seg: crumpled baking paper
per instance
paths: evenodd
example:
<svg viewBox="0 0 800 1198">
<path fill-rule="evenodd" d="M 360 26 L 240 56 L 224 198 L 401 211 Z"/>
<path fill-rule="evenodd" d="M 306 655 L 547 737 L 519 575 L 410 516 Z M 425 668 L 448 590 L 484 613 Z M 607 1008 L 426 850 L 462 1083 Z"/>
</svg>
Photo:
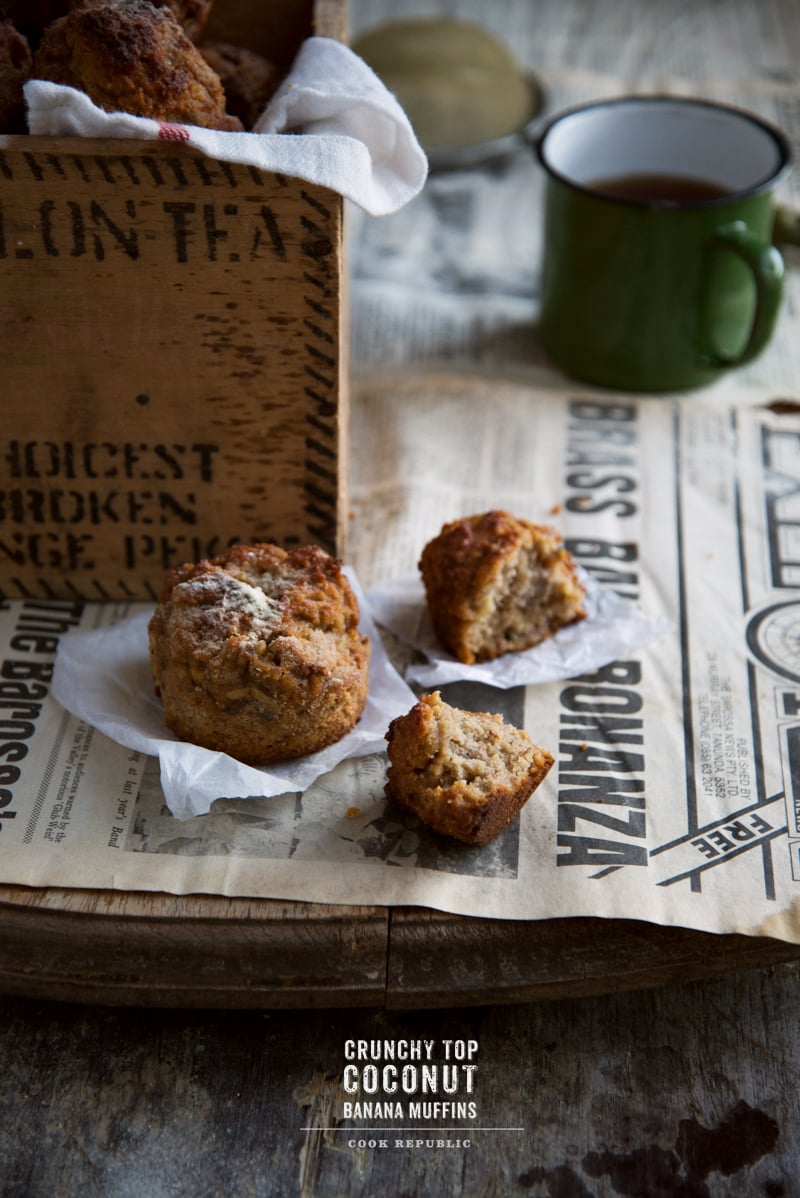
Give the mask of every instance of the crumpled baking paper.
<svg viewBox="0 0 800 1198">
<path fill-rule="evenodd" d="M 560 630 L 552 637 L 532 649 L 508 653 L 490 662 L 465 665 L 443 649 L 433 629 L 426 606 L 424 587 L 419 576 L 406 576 L 370 589 L 369 601 L 373 617 L 405 643 L 420 651 L 427 658 L 427 664 L 411 664 L 406 671 L 406 679 L 427 688 L 467 679 L 504 689 L 520 685 L 530 685 L 577 676 L 624 657 L 672 630 L 674 626 L 664 616 L 649 616 L 633 601 L 600 586 L 580 568 L 578 574 L 586 590 L 587 618 Z"/>
<path fill-rule="evenodd" d="M 158 139 L 188 144 L 219 160 L 248 164 L 325 186 L 352 200 L 373 217 L 397 211 L 420 191 L 427 174 L 427 160 L 403 109 L 370 67 L 344 44 L 333 39 L 314 36 L 304 41 L 290 70 L 251 132 L 226 132 L 144 118 L 120 112 L 107 112 L 96 106 L 83 91 L 42 80 L 29 80 L 24 87 L 29 133 L 43 136 Z"/>
<path fill-rule="evenodd" d="M 163 795 L 172 815 L 181 820 L 207 813 L 215 799 L 275 795 L 304 790 L 344 759 L 386 750 L 385 734 L 392 719 L 409 711 L 417 698 L 389 661 L 353 572 L 345 569 L 361 608 L 360 631 L 371 638 L 371 656 L 368 697 L 364 713 L 354 730 L 335 744 L 302 758 L 263 768 L 251 767 L 227 755 L 178 740 L 165 726 L 162 704 L 155 694 L 149 659 L 147 626 L 153 611 L 147 610 L 101 630 L 68 633 L 61 640 L 55 664 L 51 694 L 67 710 L 127 748 L 158 757 Z"/>
</svg>

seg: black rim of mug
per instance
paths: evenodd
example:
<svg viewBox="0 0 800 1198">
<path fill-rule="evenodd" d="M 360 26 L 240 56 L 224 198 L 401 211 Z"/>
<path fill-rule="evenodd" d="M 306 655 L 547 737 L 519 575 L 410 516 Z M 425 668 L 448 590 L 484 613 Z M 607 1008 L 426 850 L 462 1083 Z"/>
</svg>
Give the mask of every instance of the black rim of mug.
<svg viewBox="0 0 800 1198">
<path fill-rule="evenodd" d="M 669 207 L 672 211 L 676 208 L 711 208 L 725 206 L 737 199 L 745 199 L 773 189 L 792 165 L 792 150 L 786 135 L 776 126 L 748 110 L 702 98 L 665 94 L 626 95 L 580 104 L 555 114 L 531 141 L 541 166 L 547 174 L 567 187 L 584 194 L 613 203 L 638 208 Z M 778 148 L 780 159 L 778 167 L 766 178 L 748 187 L 735 190 L 726 196 L 686 201 L 676 205 L 674 201 L 661 203 L 657 200 L 608 195 L 589 184 L 576 181 L 557 169 L 546 157 L 546 144 L 548 136 L 563 121 L 585 112 L 620 106 L 631 106 L 637 104 L 645 105 L 654 104 L 707 108 L 743 119 L 758 127 L 770 137 Z"/>
</svg>

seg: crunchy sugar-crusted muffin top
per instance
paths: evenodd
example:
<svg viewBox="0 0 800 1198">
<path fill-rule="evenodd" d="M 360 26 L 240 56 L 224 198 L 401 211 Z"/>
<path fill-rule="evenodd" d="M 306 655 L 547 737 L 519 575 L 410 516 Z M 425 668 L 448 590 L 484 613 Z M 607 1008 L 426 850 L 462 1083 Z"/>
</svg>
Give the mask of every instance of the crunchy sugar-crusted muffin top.
<svg viewBox="0 0 800 1198">
<path fill-rule="evenodd" d="M 173 654 L 191 654 L 196 667 L 202 661 L 212 676 L 220 680 L 234 669 L 253 680 L 271 673 L 276 668 L 303 672 L 340 668 L 340 654 L 357 643 L 358 605 L 339 562 L 316 545 L 288 550 L 268 543 L 251 546 L 233 546 L 227 553 L 213 559 L 179 567 L 166 578 L 160 597 L 161 606 L 168 605 L 167 623 Z"/>
<path fill-rule="evenodd" d="M 257 764 L 304 755 L 337 740 L 354 726 L 366 702 L 370 646 L 358 629 L 359 605 L 339 562 L 316 545 L 289 550 L 268 544 L 234 547 L 214 559 L 179 567 L 166 577 L 149 629 L 151 663 L 156 688 L 164 702 L 166 723 L 178 736 Z"/>
</svg>

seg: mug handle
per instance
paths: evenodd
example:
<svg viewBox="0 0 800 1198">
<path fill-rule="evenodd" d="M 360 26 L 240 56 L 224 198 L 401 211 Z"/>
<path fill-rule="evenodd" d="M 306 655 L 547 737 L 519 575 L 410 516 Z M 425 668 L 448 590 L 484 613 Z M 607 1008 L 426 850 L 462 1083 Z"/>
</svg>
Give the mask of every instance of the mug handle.
<svg viewBox="0 0 800 1198">
<path fill-rule="evenodd" d="M 776 208 L 773 232 L 773 240 L 776 245 L 786 244 L 796 246 L 800 245 L 800 211 L 783 204 L 778 204 Z"/>
<path fill-rule="evenodd" d="M 735 221 L 717 229 L 710 243 L 712 247 L 734 253 L 751 269 L 756 289 L 755 310 L 747 341 L 740 354 L 730 355 L 710 354 L 706 359 L 711 366 L 728 367 L 743 364 L 755 358 L 766 345 L 773 331 L 779 310 L 783 289 L 784 263 L 779 251 L 754 233 L 741 221 Z"/>
</svg>

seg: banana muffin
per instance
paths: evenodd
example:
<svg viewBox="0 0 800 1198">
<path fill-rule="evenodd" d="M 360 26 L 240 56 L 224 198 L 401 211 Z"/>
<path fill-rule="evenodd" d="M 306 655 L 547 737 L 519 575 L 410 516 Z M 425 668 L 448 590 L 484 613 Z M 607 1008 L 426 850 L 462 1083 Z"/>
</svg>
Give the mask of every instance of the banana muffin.
<svg viewBox="0 0 800 1198">
<path fill-rule="evenodd" d="M 507 652 L 532 648 L 565 626 L 585 618 L 585 590 L 577 576 L 575 564 L 556 529 L 522 520 L 503 510 L 494 510 L 448 523 L 424 548 L 419 563 L 432 625 L 441 644 L 465 664 L 491 660 Z"/>
<path fill-rule="evenodd" d="M 526 732 L 506 723 L 499 714 L 466 711 L 447 704 L 438 691 L 422 696 L 406 715 L 393 719 L 387 734 L 389 766 L 385 791 L 387 798 L 415 814 L 421 821 L 435 831 L 471 845 L 485 844 L 497 837 L 516 817 L 553 765 L 553 755 L 533 742 Z"/>
<path fill-rule="evenodd" d="M 219 557 L 179 567 L 167 576 L 149 628 L 150 659 L 156 690 L 164 703 L 165 723 L 179 738 L 226 753 L 251 765 L 264 765 L 309 754 L 337 741 L 354 727 L 366 705 L 370 645 L 358 630 L 359 606 L 339 562 L 316 545 L 287 550 L 271 544 L 236 545 Z"/>
<path fill-rule="evenodd" d="M 226 111 L 226 97 L 220 80 L 178 23 L 171 8 L 154 6 L 147 0 L 93 0 L 47 26 L 34 57 L 32 76 L 83 91 L 97 106 L 108 111 L 121 111 L 166 122 L 176 122 L 220 130 L 241 131 L 242 123 Z"/>
</svg>

